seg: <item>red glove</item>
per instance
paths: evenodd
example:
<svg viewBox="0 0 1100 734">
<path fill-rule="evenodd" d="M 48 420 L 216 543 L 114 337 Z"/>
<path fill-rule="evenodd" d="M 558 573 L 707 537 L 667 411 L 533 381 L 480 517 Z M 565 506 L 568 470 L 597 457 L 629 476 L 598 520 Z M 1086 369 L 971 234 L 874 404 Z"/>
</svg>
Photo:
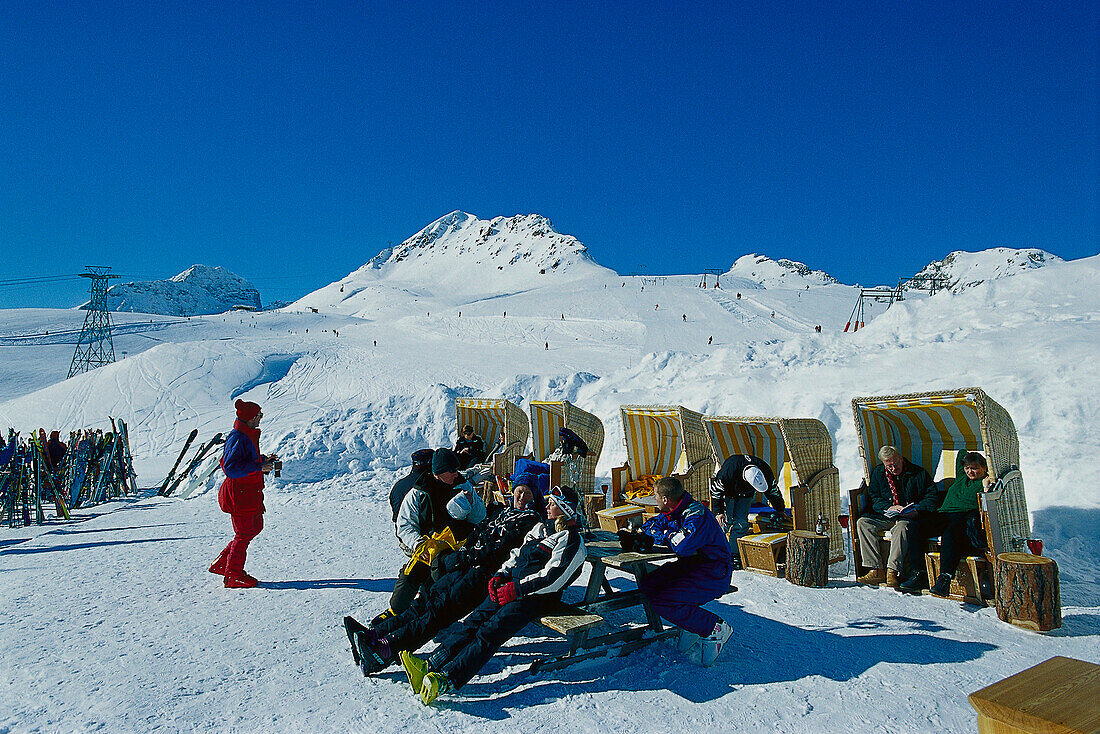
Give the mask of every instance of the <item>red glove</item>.
<svg viewBox="0 0 1100 734">
<path fill-rule="evenodd" d="M 488 586 L 488 595 L 491 600 L 498 603 L 498 588 L 505 583 L 505 578 L 501 576 L 494 576 L 489 579 Z"/>
<path fill-rule="evenodd" d="M 518 598 L 519 592 L 517 587 L 514 581 L 509 581 L 501 585 L 496 590 L 496 595 L 495 600 L 499 605 L 503 606 L 510 602 L 514 601 Z"/>
</svg>

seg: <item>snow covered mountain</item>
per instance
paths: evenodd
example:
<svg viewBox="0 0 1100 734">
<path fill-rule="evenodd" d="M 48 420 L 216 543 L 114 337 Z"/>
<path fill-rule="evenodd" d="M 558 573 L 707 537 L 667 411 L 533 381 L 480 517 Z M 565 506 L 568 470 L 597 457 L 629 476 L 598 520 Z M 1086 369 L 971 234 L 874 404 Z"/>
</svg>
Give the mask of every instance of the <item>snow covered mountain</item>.
<svg viewBox="0 0 1100 734">
<path fill-rule="evenodd" d="M 614 277 L 613 272 L 596 264 L 589 255 L 585 246 L 574 237 L 558 233 L 546 217 L 536 214 L 519 215 L 482 220 L 462 211 L 454 211 L 430 224 L 398 245 L 384 249 L 357 270 L 340 280 L 305 296 L 295 304 L 299 307 L 325 308 L 336 307 L 341 313 L 358 314 L 377 313 L 378 309 L 392 310 L 400 307 L 402 293 L 415 297 L 425 289 L 441 294 L 478 294 L 485 297 L 525 290 L 567 280 L 576 280 L 601 274 Z"/>
<path fill-rule="evenodd" d="M 249 282 L 224 268 L 197 264 L 168 280 L 142 281 L 118 284 L 109 288 L 107 293 L 109 310 L 180 316 L 189 316 L 222 313 L 240 304 L 258 310 L 261 306 L 259 291 Z M 80 308 L 88 308 L 86 302 Z"/>
<path fill-rule="evenodd" d="M 950 290 L 956 293 L 984 282 L 1014 275 L 1022 272 L 1039 268 L 1051 263 L 1064 262 L 1061 258 L 1043 250 L 1033 248 L 1019 249 L 997 247 L 978 252 L 954 251 L 941 260 L 934 261 L 921 270 L 918 276 L 939 276 L 947 278 Z"/>
<path fill-rule="evenodd" d="M 763 288 L 803 288 L 808 285 L 812 286 L 840 284 L 836 279 L 823 271 L 811 269 L 803 263 L 785 259 L 774 260 L 766 256 L 753 253 L 739 257 L 724 275 L 728 279 L 742 281 Z"/>
</svg>

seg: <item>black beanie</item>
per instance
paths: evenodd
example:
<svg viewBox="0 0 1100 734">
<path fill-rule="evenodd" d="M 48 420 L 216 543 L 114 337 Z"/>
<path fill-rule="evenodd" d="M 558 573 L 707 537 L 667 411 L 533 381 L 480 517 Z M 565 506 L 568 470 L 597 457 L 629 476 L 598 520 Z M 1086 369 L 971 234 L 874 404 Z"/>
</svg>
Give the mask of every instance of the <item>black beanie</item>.
<svg viewBox="0 0 1100 734">
<path fill-rule="evenodd" d="M 431 465 L 433 474 L 438 475 L 448 472 L 457 471 L 459 466 L 459 462 L 453 451 L 448 448 L 444 447 L 435 450 L 432 457 Z"/>
</svg>

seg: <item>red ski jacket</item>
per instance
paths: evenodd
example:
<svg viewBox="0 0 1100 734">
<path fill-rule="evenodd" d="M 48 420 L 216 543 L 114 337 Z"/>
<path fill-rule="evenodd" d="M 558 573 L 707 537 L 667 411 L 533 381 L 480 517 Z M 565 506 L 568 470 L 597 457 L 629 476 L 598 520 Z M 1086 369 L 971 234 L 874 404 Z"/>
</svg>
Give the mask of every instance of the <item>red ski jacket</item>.
<svg viewBox="0 0 1100 734">
<path fill-rule="evenodd" d="M 220 464 L 226 477 L 219 490 L 219 505 L 223 512 L 233 515 L 249 515 L 264 512 L 263 498 L 264 476 L 261 469 L 262 461 L 258 446 L 260 431 L 249 427 L 239 420 L 234 423 L 234 428 L 227 437 Z"/>
</svg>

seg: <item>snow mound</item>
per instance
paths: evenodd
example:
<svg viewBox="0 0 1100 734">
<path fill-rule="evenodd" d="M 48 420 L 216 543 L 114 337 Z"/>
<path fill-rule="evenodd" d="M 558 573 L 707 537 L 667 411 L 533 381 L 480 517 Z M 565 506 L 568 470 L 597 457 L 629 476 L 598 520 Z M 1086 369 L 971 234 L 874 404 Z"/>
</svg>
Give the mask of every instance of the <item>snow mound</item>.
<svg viewBox="0 0 1100 734">
<path fill-rule="evenodd" d="M 118 284 L 109 288 L 107 294 L 109 310 L 178 316 L 191 316 L 223 313 L 237 306 L 246 306 L 253 309 L 259 309 L 261 304 L 259 291 L 249 282 L 224 268 L 196 264 L 179 274 L 167 280 L 141 281 Z M 79 308 L 86 309 L 90 303 L 85 303 Z"/>
<path fill-rule="evenodd" d="M 833 285 L 838 283 L 837 279 L 820 270 L 813 270 L 803 263 L 782 258 L 777 260 L 753 253 L 739 257 L 725 275 L 731 279 L 741 279 L 764 288 L 803 288 L 807 286 Z"/>
<path fill-rule="evenodd" d="M 937 276 L 947 278 L 951 292 L 957 293 L 990 280 L 995 280 L 1042 267 L 1047 264 L 1064 262 L 1061 258 L 1043 250 L 1034 248 L 1018 249 L 997 247 L 978 252 L 955 251 L 938 261 L 934 261 L 921 270 L 918 276 Z"/>
</svg>

